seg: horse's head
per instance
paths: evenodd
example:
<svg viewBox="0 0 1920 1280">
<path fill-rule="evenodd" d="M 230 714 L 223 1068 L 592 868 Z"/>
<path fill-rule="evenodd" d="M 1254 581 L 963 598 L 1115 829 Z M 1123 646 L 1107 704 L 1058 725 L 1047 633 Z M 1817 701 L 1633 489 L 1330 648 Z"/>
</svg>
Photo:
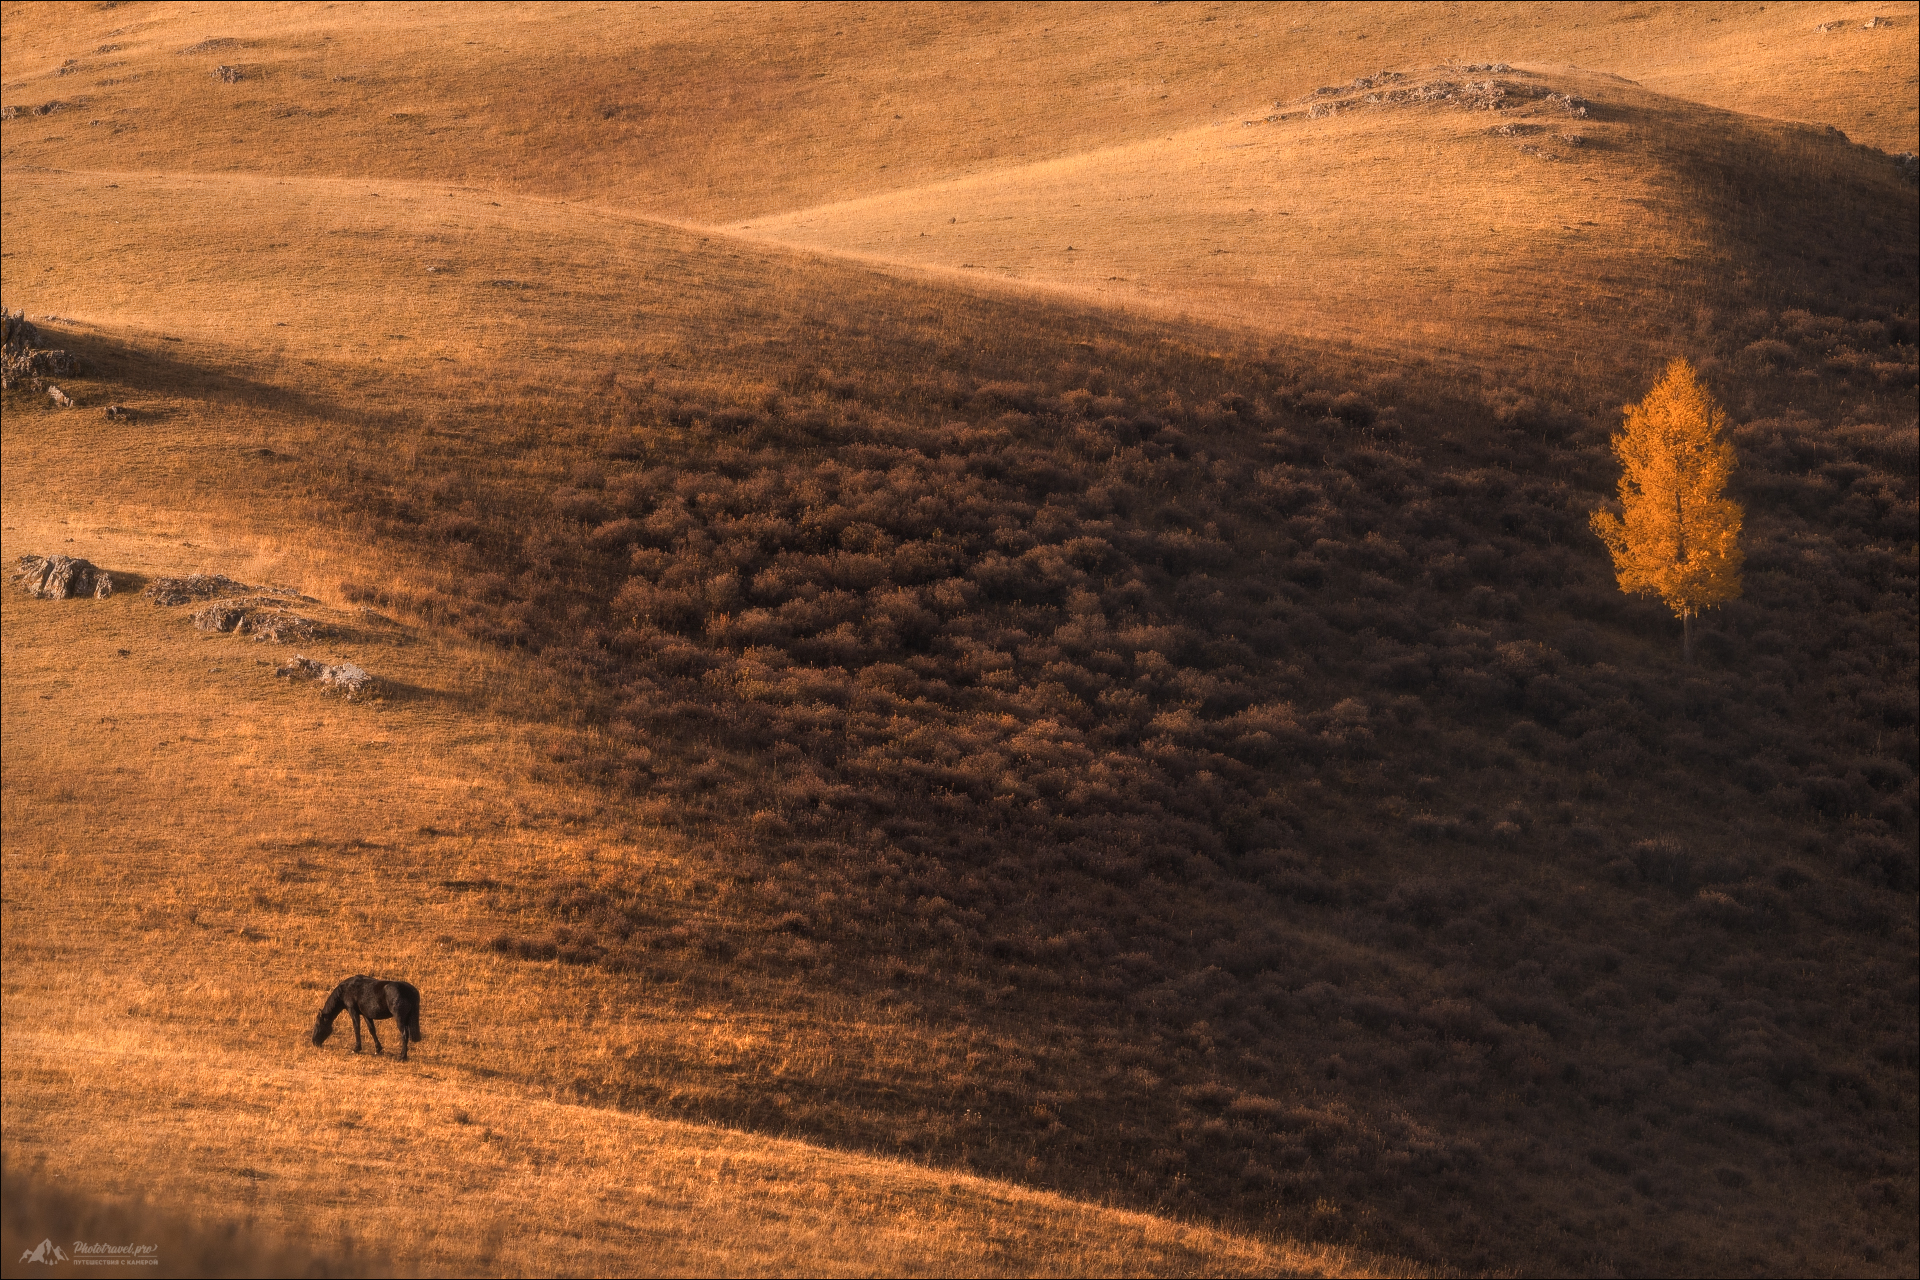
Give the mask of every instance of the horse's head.
<svg viewBox="0 0 1920 1280">
<path fill-rule="evenodd" d="M 336 987 L 316 1016 L 311 1034 L 311 1041 L 316 1046 L 322 1045 L 332 1033 L 335 1021 L 346 1006 L 346 1001 L 342 991 L 342 987 Z"/>
</svg>

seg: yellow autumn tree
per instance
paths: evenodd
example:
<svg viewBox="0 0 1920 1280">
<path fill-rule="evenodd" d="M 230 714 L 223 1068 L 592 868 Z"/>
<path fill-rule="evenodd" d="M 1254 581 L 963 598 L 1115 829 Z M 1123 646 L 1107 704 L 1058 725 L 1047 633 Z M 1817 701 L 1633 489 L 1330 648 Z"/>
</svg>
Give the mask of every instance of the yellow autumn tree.
<svg viewBox="0 0 1920 1280">
<path fill-rule="evenodd" d="M 1623 429 L 1612 438 L 1613 449 L 1624 470 L 1619 485 L 1620 514 L 1593 511 L 1590 525 L 1611 551 L 1620 589 L 1625 593 L 1657 595 L 1682 620 L 1684 656 L 1691 660 L 1691 620 L 1701 609 L 1725 603 L 1740 596 L 1742 555 L 1739 542 L 1744 510 L 1724 495 L 1727 481 L 1736 463 L 1733 447 L 1724 434 L 1725 417 L 1686 360 L 1675 358 L 1643 401 L 1626 407 Z"/>
</svg>

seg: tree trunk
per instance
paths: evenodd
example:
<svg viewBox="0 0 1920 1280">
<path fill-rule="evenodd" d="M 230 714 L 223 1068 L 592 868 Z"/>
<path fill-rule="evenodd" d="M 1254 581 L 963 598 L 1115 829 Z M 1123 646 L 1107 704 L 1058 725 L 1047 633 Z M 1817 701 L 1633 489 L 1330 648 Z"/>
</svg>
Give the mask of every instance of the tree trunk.
<svg viewBox="0 0 1920 1280">
<path fill-rule="evenodd" d="M 1683 632 L 1683 664 L 1691 666 L 1691 610 L 1682 612 Z"/>
</svg>

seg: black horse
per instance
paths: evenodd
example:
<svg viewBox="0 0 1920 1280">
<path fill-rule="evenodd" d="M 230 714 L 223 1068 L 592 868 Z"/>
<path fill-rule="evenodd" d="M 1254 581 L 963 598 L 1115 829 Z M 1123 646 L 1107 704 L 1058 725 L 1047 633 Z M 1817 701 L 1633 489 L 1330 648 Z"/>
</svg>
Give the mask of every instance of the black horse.
<svg viewBox="0 0 1920 1280">
<path fill-rule="evenodd" d="M 360 1023 L 364 1016 L 377 1054 L 385 1053 L 375 1026 L 377 1020 L 395 1018 L 401 1034 L 401 1060 L 408 1060 L 408 1043 L 421 1041 L 423 1037 L 420 1027 L 420 996 L 417 988 L 408 982 L 357 975 L 341 982 L 332 992 L 315 1020 L 312 1032 L 312 1044 L 322 1045 L 332 1033 L 334 1022 L 343 1011 L 352 1014 L 355 1037 L 354 1053 L 361 1052 Z"/>
</svg>

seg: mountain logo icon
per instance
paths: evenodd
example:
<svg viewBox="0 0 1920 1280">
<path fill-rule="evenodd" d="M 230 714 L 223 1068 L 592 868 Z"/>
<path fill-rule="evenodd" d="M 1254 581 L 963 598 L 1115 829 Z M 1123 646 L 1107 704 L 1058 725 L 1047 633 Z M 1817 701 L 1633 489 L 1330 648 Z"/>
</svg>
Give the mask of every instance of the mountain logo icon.
<svg viewBox="0 0 1920 1280">
<path fill-rule="evenodd" d="M 29 1262 L 51 1265 L 68 1261 L 67 1255 L 49 1239 L 43 1239 L 40 1245 L 23 1253 L 20 1259 L 21 1264 Z"/>
</svg>

